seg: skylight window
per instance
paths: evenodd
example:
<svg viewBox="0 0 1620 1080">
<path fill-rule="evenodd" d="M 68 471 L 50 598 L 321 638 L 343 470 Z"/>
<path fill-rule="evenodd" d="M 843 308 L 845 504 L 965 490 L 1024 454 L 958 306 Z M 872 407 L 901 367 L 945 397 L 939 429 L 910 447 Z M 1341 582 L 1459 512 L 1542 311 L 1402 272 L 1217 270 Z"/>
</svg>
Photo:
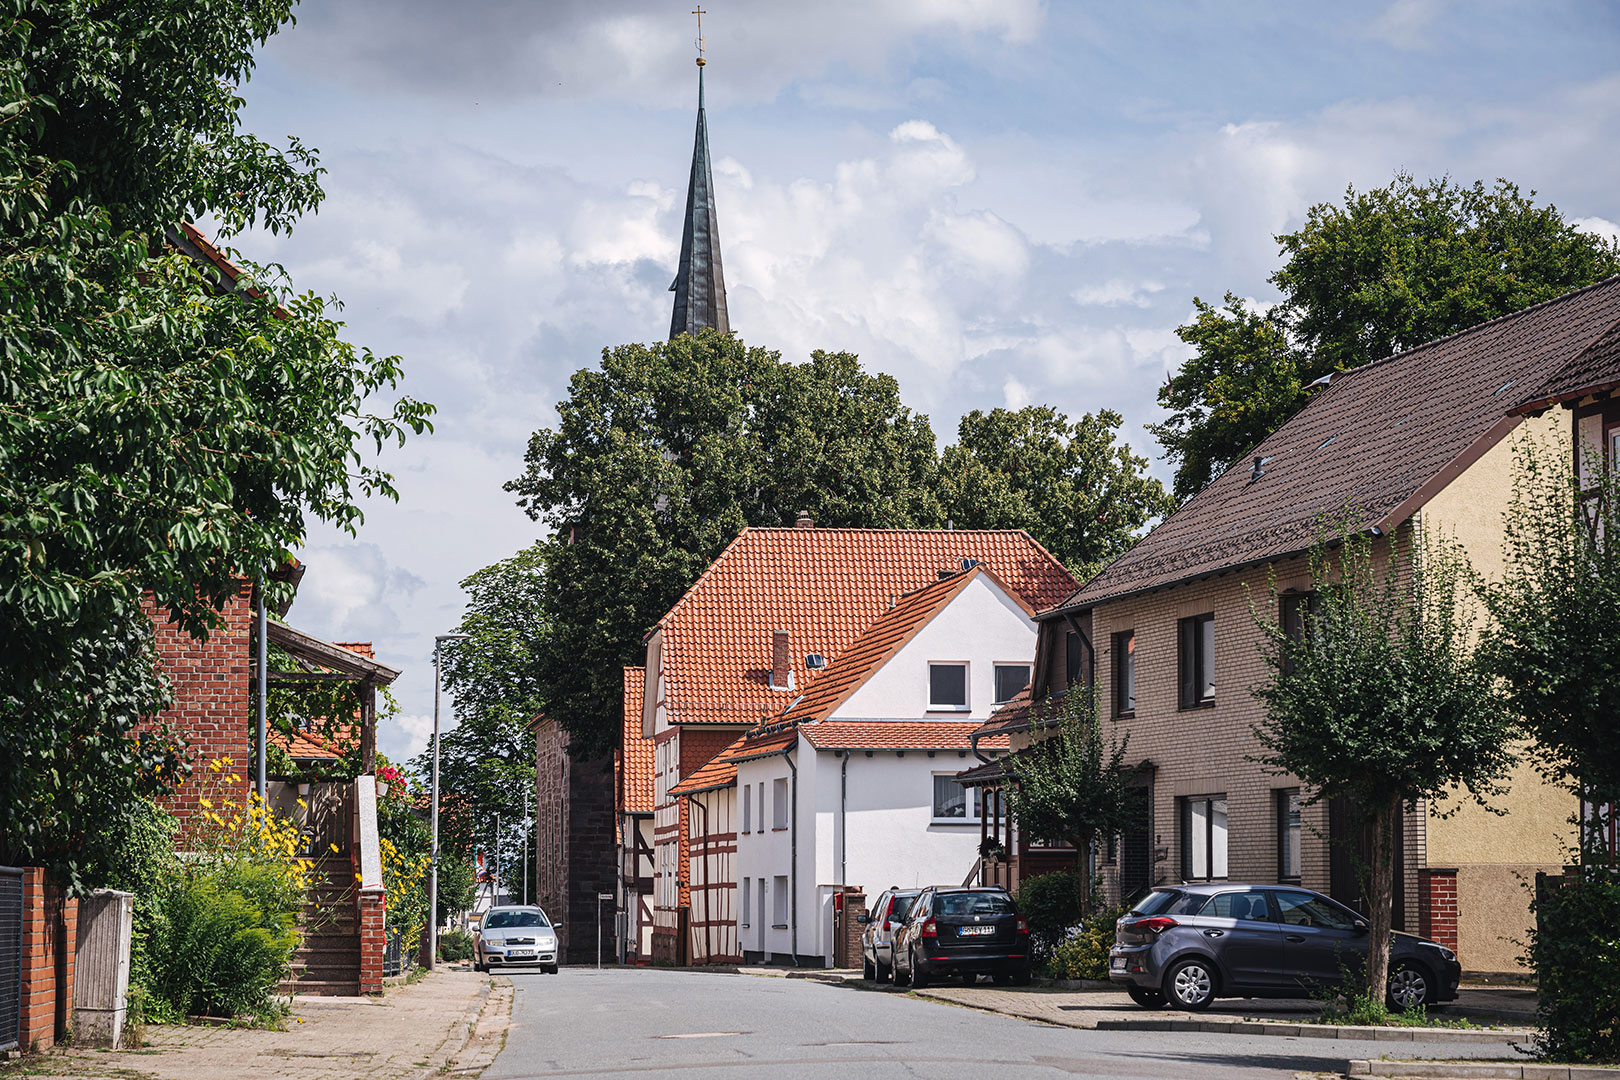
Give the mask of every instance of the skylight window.
<svg viewBox="0 0 1620 1080">
<path fill-rule="evenodd" d="M 1325 448 L 1337 438 L 1337 434 L 1330 436 L 1321 443 L 1315 448 L 1319 451 Z"/>
</svg>

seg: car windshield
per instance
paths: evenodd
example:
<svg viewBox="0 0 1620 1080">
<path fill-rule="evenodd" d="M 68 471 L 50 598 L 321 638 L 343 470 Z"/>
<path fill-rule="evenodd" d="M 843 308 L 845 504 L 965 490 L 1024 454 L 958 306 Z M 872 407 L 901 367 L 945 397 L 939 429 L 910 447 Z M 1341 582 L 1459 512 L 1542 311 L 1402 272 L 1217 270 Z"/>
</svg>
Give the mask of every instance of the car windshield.
<svg viewBox="0 0 1620 1080">
<path fill-rule="evenodd" d="M 904 896 L 896 895 L 893 900 L 889 918 L 896 921 L 904 921 L 916 897 L 912 896 Z"/>
<path fill-rule="evenodd" d="M 984 892 L 942 894 L 936 897 L 935 914 L 946 916 L 999 915 L 1012 914 L 1014 910 L 1010 897 L 1003 893 Z"/>
<path fill-rule="evenodd" d="M 542 912 L 531 910 L 492 911 L 486 918 L 483 924 L 484 929 L 520 928 L 536 928 L 550 926 Z"/>
</svg>

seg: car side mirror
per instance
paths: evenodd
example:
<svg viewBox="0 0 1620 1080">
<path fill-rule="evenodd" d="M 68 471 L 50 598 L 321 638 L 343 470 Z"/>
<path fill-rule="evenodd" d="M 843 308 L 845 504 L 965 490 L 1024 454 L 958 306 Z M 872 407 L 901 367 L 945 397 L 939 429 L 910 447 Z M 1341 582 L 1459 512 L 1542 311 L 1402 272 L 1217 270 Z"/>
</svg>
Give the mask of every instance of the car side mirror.
<svg viewBox="0 0 1620 1080">
<path fill-rule="evenodd" d="M 863 925 L 870 924 L 873 920 L 869 915 L 862 914 L 856 917 L 856 923 Z"/>
<path fill-rule="evenodd" d="M 1369 924 L 1363 920 L 1357 919 L 1354 923 L 1354 931 L 1359 934 L 1364 934 L 1368 932 L 1370 928 Z"/>
</svg>

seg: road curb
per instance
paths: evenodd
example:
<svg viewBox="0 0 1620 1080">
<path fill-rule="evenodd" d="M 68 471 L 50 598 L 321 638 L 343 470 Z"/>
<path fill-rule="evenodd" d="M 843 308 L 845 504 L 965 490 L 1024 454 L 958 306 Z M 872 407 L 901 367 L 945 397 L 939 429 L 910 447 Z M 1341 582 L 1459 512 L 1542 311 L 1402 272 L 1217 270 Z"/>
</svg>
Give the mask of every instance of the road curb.
<svg viewBox="0 0 1620 1080">
<path fill-rule="evenodd" d="M 1347 1069 L 1347 1076 L 1375 1076 L 1426 1079 L 1431 1078 L 1468 1078 L 1472 1080 L 1588 1080 L 1613 1080 L 1620 1075 L 1620 1069 L 1588 1066 L 1551 1065 L 1534 1063 L 1476 1063 L 1382 1060 L 1350 1060 Z"/>
<path fill-rule="evenodd" d="M 1096 1030 L 1197 1032 L 1327 1039 L 1350 1039 L 1366 1041 L 1506 1044 L 1527 1042 L 1535 1035 L 1530 1029 L 1499 1029 L 1483 1030 L 1382 1026 L 1378 1027 L 1280 1023 L 1255 1021 L 1117 1020 L 1104 1019 L 1096 1022 Z"/>
</svg>

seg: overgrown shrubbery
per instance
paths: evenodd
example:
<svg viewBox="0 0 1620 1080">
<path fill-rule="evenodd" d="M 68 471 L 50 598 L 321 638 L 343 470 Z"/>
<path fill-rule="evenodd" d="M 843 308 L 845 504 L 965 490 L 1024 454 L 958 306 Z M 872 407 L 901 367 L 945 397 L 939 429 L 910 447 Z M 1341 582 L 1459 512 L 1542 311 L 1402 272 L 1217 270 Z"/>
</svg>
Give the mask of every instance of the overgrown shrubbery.
<svg viewBox="0 0 1620 1080">
<path fill-rule="evenodd" d="M 473 939 L 471 935 L 458 931 L 448 931 L 441 935 L 439 945 L 439 959 L 447 962 L 467 960 L 473 956 Z"/>
<path fill-rule="evenodd" d="M 1533 903 L 1537 924 L 1532 930 L 1528 957 L 1537 975 L 1539 992 L 1538 1016 L 1543 1029 L 1535 1042 L 1538 1052 L 1549 1060 L 1575 1062 L 1620 1062 L 1620 881 L 1609 867 L 1587 868 L 1586 878 L 1543 890 Z"/>
<path fill-rule="evenodd" d="M 1057 947 L 1069 938 L 1070 933 L 1081 924 L 1083 908 L 1083 876 L 1076 872 L 1057 872 L 1030 878 L 1020 884 L 1016 898 L 1020 910 L 1029 921 L 1034 964 L 1038 966 L 1047 962 Z"/>
<path fill-rule="evenodd" d="M 1124 909 L 1097 910 L 1084 919 L 1078 931 L 1054 948 L 1046 965 L 1046 972 L 1051 978 L 1077 980 L 1107 980 L 1108 974 L 1109 952 L 1116 940 L 1115 925 Z"/>
</svg>

